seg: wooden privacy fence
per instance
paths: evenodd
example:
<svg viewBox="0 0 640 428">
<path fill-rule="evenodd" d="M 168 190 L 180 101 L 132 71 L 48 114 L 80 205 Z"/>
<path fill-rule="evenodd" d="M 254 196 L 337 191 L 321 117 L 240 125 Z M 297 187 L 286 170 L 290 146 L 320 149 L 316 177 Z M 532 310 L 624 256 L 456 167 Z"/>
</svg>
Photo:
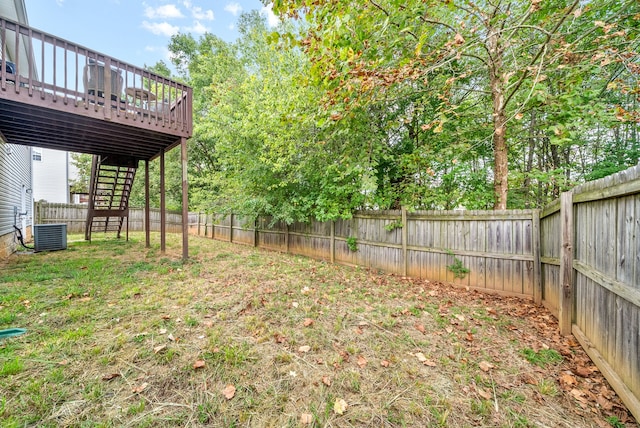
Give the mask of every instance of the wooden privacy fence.
<svg viewBox="0 0 640 428">
<path fill-rule="evenodd" d="M 327 222 L 294 223 L 289 225 L 266 218 L 253 219 L 241 216 L 191 213 L 189 222 L 192 233 L 216 239 L 308 256 L 342 264 L 361 266 L 401 275 L 449 282 L 467 287 L 483 289 L 505 294 L 532 297 L 536 295 L 539 271 L 537 247 L 538 210 L 488 211 L 430 211 L 412 212 L 398 211 L 365 211 L 356 213 L 352 219 Z"/>
<path fill-rule="evenodd" d="M 541 214 L 541 249 L 543 302 L 558 317 L 561 332 L 565 334 L 572 332 L 636 418 L 640 421 L 640 239 L 640 165 L 603 179 L 587 183 L 563 194 L 560 199 L 543 210 Z"/>
<path fill-rule="evenodd" d="M 67 233 L 80 233 L 84 234 L 85 230 L 87 211 L 87 205 L 81 204 L 65 204 L 44 202 L 40 201 L 35 203 L 34 210 L 35 224 L 67 223 Z M 129 208 L 129 231 L 144 231 L 144 208 Z M 166 222 L 167 232 L 172 233 L 182 233 L 182 216 L 180 212 L 167 211 Z M 150 209 L 150 231 L 160 231 L 160 209 Z"/>
</svg>

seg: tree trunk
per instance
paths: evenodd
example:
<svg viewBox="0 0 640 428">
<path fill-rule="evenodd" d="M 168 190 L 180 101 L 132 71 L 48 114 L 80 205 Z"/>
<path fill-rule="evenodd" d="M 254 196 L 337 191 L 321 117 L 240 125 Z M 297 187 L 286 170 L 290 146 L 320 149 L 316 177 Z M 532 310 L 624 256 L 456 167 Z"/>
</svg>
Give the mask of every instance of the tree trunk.
<svg viewBox="0 0 640 428">
<path fill-rule="evenodd" d="M 503 69 L 503 48 L 500 43 L 500 32 L 496 29 L 492 28 L 488 28 L 487 48 L 489 53 L 489 81 L 491 89 L 493 122 L 494 126 L 493 140 L 494 162 L 494 210 L 504 210 L 507 206 L 508 174 L 508 149 L 506 139 L 505 89 L 506 85 Z"/>
</svg>

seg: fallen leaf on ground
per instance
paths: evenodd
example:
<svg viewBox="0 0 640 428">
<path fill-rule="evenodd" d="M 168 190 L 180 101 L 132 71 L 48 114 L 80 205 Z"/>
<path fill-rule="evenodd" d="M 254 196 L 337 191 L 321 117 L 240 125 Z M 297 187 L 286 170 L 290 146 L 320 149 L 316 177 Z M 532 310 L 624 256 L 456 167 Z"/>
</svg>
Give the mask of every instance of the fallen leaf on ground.
<svg viewBox="0 0 640 428">
<path fill-rule="evenodd" d="M 322 377 L 322 383 L 326 385 L 327 386 L 331 386 L 331 381 L 329 377 L 325 375 L 325 376 Z"/>
<path fill-rule="evenodd" d="M 157 346 L 153 348 L 154 353 L 156 353 L 156 354 L 164 350 L 167 346 L 164 344 Z"/>
<path fill-rule="evenodd" d="M 589 376 L 592 372 L 593 371 L 588 368 L 583 366 L 577 366 L 575 372 L 578 376 L 585 377 L 585 378 Z"/>
<path fill-rule="evenodd" d="M 415 323 L 415 328 L 420 332 L 423 334 L 426 334 L 426 331 L 424 325 L 422 324 L 417 323 L 416 325 Z"/>
<path fill-rule="evenodd" d="M 494 365 L 486 361 L 482 361 L 479 363 L 479 367 L 482 371 L 487 372 L 491 369 L 494 368 Z"/>
<path fill-rule="evenodd" d="M 169 315 L 163 315 L 162 318 L 163 320 L 167 320 L 171 319 L 171 316 Z"/>
<path fill-rule="evenodd" d="M 608 411 L 612 409 L 613 408 L 613 404 L 611 401 L 600 395 L 598 395 L 596 401 L 597 399 L 597 403 L 605 410 Z"/>
<path fill-rule="evenodd" d="M 161 334 L 165 334 L 167 333 L 167 329 L 163 329 L 165 328 L 159 330 L 160 335 Z"/>
<path fill-rule="evenodd" d="M 420 352 L 421 353 L 416 353 L 415 356 L 420 362 L 424 363 L 427 359 L 424 354 Z"/>
<path fill-rule="evenodd" d="M 193 368 L 196 369 L 202 368 L 205 367 L 205 361 L 203 360 L 198 360 L 193 364 Z"/>
<path fill-rule="evenodd" d="M 299 347 L 298 351 L 302 353 L 306 353 L 310 351 L 311 349 L 311 347 L 307 345 L 304 345 Z"/>
<path fill-rule="evenodd" d="M 477 388 L 477 391 L 479 395 L 483 398 L 487 400 L 489 400 L 492 398 L 492 394 L 488 391 L 485 390 L 481 388 Z"/>
<path fill-rule="evenodd" d="M 381 362 L 381 366 L 384 367 L 389 367 L 390 363 L 388 360 L 382 360 Z"/>
<path fill-rule="evenodd" d="M 356 326 L 355 333 L 359 335 L 363 334 L 363 330 L 359 327 L 357 327 Z"/>
<path fill-rule="evenodd" d="M 577 383 L 577 379 L 573 376 L 571 374 L 565 373 L 560 376 L 560 384 L 564 386 L 564 385 L 569 386 L 578 384 Z"/>
<path fill-rule="evenodd" d="M 139 393 L 146 389 L 148 385 L 149 384 L 145 382 L 140 385 L 136 386 L 132 388 L 132 392 L 137 393 Z"/>
<path fill-rule="evenodd" d="M 306 318 L 304 321 L 303 325 L 306 327 L 310 326 L 314 324 L 314 320 L 309 318 Z"/>
<path fill-rule="evenodd" d="M 303 425 L 308 425 L 312 424 L 313 420 L 313 415 L 308 413 L 302 413 L 300 417 L 300 423 Z"/>
<path fill-rule="evenodd" d="M 361 368 L 367 367 L 366 366 L 368 362 L 364 356 L 358 356 L 357 361 L 357 365 Z"/>
<path fill-rule="evenodd" d="M 423 365 L 431 367 L 436 367 L 437 365 L 434 361 L 430 360 L 425 360 L 427 361 L 423 361 Z"/>
<path fill-rule="evenodd" d="M 176 340 L 174 336 L 170 333 L 167 337 L 170 341 L 174 341 Z"/>
<path fill-rule="evenodd" d="M 235 395 L 236 389 L 234 385 L 228 384 L 222 391 L 223 396 L 228 400 L 232 399 Z"/>
<path fill-rule="evenodd" d="M 348 407 L 347 403 L 344 399 L 340 398 L 336 400 L 334 404 L 334 412 L 339 415 L 345 414 L 344 413 Z"/>
<path fill-rule="evenodd" d="M 120 376 L 120 374 L 118 373 L 109 373 L 111 374 L 107 374 L 102 377 L 102 380 L 108 381 Z"/>
</svg>

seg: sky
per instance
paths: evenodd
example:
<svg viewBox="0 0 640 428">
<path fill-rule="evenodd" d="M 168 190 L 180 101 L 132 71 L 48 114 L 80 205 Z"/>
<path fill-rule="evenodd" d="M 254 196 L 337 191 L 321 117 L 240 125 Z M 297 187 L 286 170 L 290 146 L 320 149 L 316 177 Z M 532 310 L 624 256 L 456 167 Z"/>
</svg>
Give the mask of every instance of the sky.
<svg viewBox="0 0 640 428">
<path fill-rule="evenodd" d="M 169 55 L 167 47 L 171 36 L 177 33 L 189 33 L 197 39 L 202 34 L 208 32 L 228 41 L 234 41 L 238 36 L 236 24 L 240 14 L 254 9 L 259 10 L 266 16 L 271 26 L 275 26 L 278 22 L 269 7 L 265 7 L 260 0 L 25 0 L 29 26 L 139 67 L 150 66 L 162 60 L 169 64 Z"/>
</svg>

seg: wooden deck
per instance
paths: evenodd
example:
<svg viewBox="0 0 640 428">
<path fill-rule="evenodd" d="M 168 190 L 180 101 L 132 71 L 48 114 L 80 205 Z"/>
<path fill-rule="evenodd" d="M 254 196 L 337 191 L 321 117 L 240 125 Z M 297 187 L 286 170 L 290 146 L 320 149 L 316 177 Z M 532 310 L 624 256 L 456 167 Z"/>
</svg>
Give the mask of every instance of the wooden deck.
<svg viewBox="0 0 640 428">
<path fill-rule="evenodd" d="M 10 143 L 93 154 L 127 156 L 142 160 L 150 160 L 178 145 L 192 134 L 192 91 L 190 87 L 54 36 L 0 17 L 0 132 L 6 141 Z"/>
</svg>

